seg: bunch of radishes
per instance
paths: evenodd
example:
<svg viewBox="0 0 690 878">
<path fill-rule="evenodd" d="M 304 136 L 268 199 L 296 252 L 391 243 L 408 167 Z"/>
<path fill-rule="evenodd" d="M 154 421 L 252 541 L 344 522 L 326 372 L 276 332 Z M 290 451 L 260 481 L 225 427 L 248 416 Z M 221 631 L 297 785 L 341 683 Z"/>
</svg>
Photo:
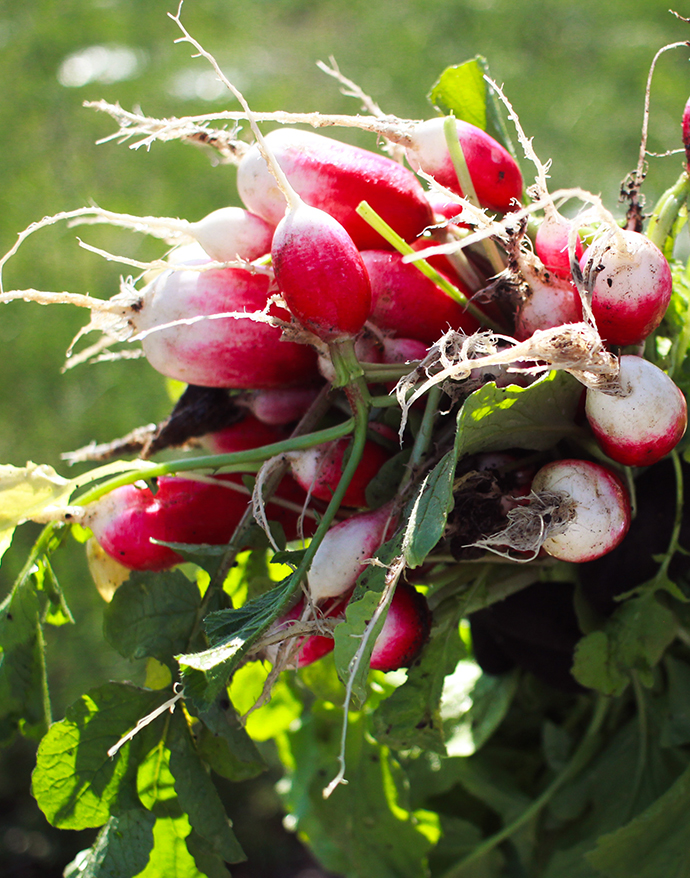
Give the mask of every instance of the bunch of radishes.
<svg viewBox="0 0 690 878">
<path fill-rule="evenodd" d="M 129 282 L 109 303 L 86 303 L 94 313 L 91 325 L 119 338 L 136 337 L 151 365 L 164 375 L 195 386 L 226 389 L 237 405 L 237 422 L 200 442 L 215 458 L 203 458 L 203 473 L 167 475 L 148 485 L 125 484 L 85 507 L 82 520 L 106 553 L 128 569 L 161 571 L 183 561 L 180 544 L 240 547 L 250 507 L 274 544 L 311 539 L 298 571 L 304 574 L 292 608 L 272 626 L 271 646 L 263 654 L 301 667 L 333 648 L 332 623 L 323 632 L 289 641 L 291 622 L 339 620 L 358 580 L 384 542 L 406 527 L 405 514 L 429 466 L 453 443 L 447 412 L 485 382 L 529 384 L 540 369 L 567 368 L 585 385 L 584 412 L 590 427 L 581 458 L 543 459 L 515 493 L 503 491 L 495 530 L 477 533 L 472 545 L 524 562 L 542 553 L 573 563 L 600 557 L 622 541 L 631 519 L 624 467 L 650 466 L 674 449 L 686 429 L 686 404 L 682 393 L 661 369 L 643 357 L 644 340 L 661 324 L 672 294 L 671 270 L 660 248 L 640 231 L 622 228 L 603 211 L 566 220 L 545 190 L 529 203 L 514 155 L 482 130 L 464 121 L 436 119 L 379 130 L 400 148 L 396 159 L 305 130 L 285 126 L 263 136 L 243 101 L 255 140 L 241 151 L 236 184 L 244 207 L 224 207 L 195 223 L 92 212 L 98 219 L 149 231 L 170 240 L 195 240 L 171 251 L 166 265 L 147 272 L 142 287 Z M 423 594 L 403 581 L 397 584 L 370 666 L 389 671 L 411 662 L 429 635 L 431 619 Z M 412 426 L 395 411 L 391 390 L 407 373 L 417 382 L 416 404 L 427 402 Z M 393 473 L 399 440 L 413 461 L 387 490 L 374 490 L 383 469 Z M 447 333 L 469 341 L 454 361 L 436 344 Z M 576 331 L 590 342 L 580 355 L 572 346 Z M 431 391 L 444 378 L 447 395 L 444 406 Z M 241 473 L 257 475 L 253 496 Z M 497 466 L 479 458 L 476 472 Z M 341 429 L 325 442 L 318 431 Z M 274 638 L 285 630 L 287 651 Z"/>
</svg>

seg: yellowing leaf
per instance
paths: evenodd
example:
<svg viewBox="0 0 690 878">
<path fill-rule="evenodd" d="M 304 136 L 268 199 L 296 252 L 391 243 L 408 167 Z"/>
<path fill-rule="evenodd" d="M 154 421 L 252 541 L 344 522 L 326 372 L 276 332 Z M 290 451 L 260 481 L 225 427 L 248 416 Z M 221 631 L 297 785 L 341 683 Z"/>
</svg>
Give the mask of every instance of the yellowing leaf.
<svg viewBox="0 0 690 878">
<path fill-rule="evenodd" d="M 51 467 L 28 462 L 26 466 L 21 468 L 10 465 L 0 465 L 0 558 L 11 544 L 14 529 L 17 525 L 29 520 L 45 523 L 61 517 L 68 506 L 68 501 L 74 486 L 73 482 L 62 477 Z"/>
</svg>

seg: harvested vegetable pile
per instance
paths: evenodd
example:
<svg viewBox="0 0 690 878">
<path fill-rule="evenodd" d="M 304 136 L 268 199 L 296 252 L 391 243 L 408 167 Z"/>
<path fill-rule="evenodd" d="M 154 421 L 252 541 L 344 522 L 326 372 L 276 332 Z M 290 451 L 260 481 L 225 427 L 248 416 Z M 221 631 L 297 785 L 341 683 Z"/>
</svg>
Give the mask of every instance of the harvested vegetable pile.
<svg viewBox="0 0 690 878">
<path fill-rule="evenodd" d="M 0 270 L 28 235 L 56 222 L 111 224 L 161 239 L 161 258 L 150 264 L 96 250 L 135 271 L 107 301 L 73 292 L 2 290 L 0 300 L 84 306 L 91 319 L 68 348 L 68 369 L 116 356 L 140 356 L 183 387 L 167 421 L 64 455 L 67 462 L 94 462 L 88 473 L 71 480 L 42 465 L 0 468 L 4 515 L 0 550 L 8 550 L 16 526 L 29 519 L 46 525 L 0 613 L 0 711 L 5 731 L 42 732 L 32 791 L 49 821 L 64 829 L 103 827 L 95 843 L 67 868 L 66 876 L 220 876 L 245 856 L 226 816 L 213 775 L 240 783 L 280 761 L 286 819 L 327 869 L 348 876 L 634 876 L 688 875 L 690 636 L 687 521 L 684 511 L 690 300 L 687 267 L 676 256 L 690 189 L 688 167 L 648 215 L 644 210 L 645 149 L 625 188 L 626 214 L 613 215 L 599 197 L 578 188 L 549 192 L 547 173 L 512 106 L 479 57 L 444 72 L 429 94 L 439 116 L 418 122 L 389 116 L 334 68 L 325 68 L 363 104 L 359 116 L 255 112 L 183 25 L 181 38 L 210 63 L 242 109 L 209 117 L 155 119 L 100 102 L 119 127 L 110 138 L 138 147 L 176 139 L 213 146 L 223 163 L 236 163 L 239 206 L 227 206 L 198 221 L 123 215 L 93 206 L 46 218 L 22 232 Z M 104 636 L 126 659 L 147 660 L 145 685 L 107 683 L 84 696 L 49 727 L 41 626 L 71 619 L 49 559 L 71 535 L 85 544 L 94 581 L 104 599 Z M 337 127 L 368 131 L 372 149 L 352 146 L 318 130 Z M 690 101 L 682 120 L 683 147 L 690 162 Z"/>
</svg>

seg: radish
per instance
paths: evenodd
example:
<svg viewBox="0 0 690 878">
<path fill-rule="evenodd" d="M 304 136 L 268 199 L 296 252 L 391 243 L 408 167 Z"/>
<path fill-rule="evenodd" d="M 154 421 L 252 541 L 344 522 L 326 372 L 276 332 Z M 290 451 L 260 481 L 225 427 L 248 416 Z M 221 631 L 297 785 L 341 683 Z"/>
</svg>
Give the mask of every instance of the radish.
<svg viewBox="0 0 690 878">
<path fill-rule="evenodd" d="M 362 329 L 371 311 L 371 289 L 368 275 L 361 256 L 350 236 L 340 223 L 322 210 L 307 205 L 296 196 L 275 231 L 271 252 L 276 281 L 289 309 L 301 324 L 322 340 L 330 343 L 355 336 Z"/>
<path fill-rule="evenodd" d="M 536 232 L 535 241 L 535 251 L 545 268 L 564 280 L 572 280 L 569 249 L 569 238 L 572 226 L 572 222 L 561 215 L 551 204 L 545 212 L 545 216 Z M 575 245 L 575 258 L 579 261 L 583 254 L 583 244 L 578 235 Z"/>
<path fill-rule="evenodd" d="M 503 214 L 513 209 L 522 196 L 523 183 L 520 170 L 516 162 L 503 146 L 481 129 L 465 121 L 457 120 L 456 125 L 459 141 L 480 206 Z M 406 154 L 412 168 L 416 171 L 422 171 L 431 176 L 441 185 L 459 195 L 463 195 L 446 142 L 444 131 L 444 118 L 440 117 L 417 124 L 411 136 L 411 144 L 406 147 Z"/>
<path fill-rule="evenodd" d="M 320 391 L 320 385 L 310 385 L 308 386 L 286 387 L 275 389 L 264 389 L 245 394 L 235 399 L 237 404 L 245 407 L 260 421 L 268 425 L 275 426 L 290 424 L 298 420 L 304 415 L 316 398 Z"/>
<path fill-rule="evenodd" d="M 180 555 L 168 547 L 152 543 L 151 539 L 176 543 L 222 545 L 229 540 L 248 506 L 251 498 L 242 490 L 236 490 L 242 483 L 241 475 L 219 475 L 215 483 L 201 482 L 189 478 L 166 476 L 157 479 L 155 493 L 150 488 L 127 485 L 118 488 L 86 507 L 81 523 L 92 530 L 97 541 L 109 555 L 131 570 L 162 570 L 184 561 Z M 269 428 L 250 416 L 224 430 L 223 452 L 248 450 L 283 439 L 284 431 Z M 268 518 L 282 523 L 289 540 L 298 536 L 298 513 L 270 502 L 266 505 Z M 290 478 L 281 483 L 278 495 L 299 505 L 305 500 L 305 494 Z"/>
<path fill-rule="evenodd" d="M 180 250 L 193 242 L 212 260 L 222 262 L 232 262 L 238 259 L 252 261 L 269 252 L 275 223 L 270 225 L 262 218 L 240 207 L 229 206 L 215 210 L 197 222 L 190 222 L 184 219 L 152 216 L 141 217 L 118 213 L 97 208 L 92 209 L 93 215 L 85 214 L 73 222 L 77 224 L 105 223 L 146 233 L 173 243 L 180 243 Z"/>
<path fill-rule="evenodd" d="M 302 637 L 296 653 L 285 666 L 289 668 L 302 668 L 323 657 L 334 649 L 334 640 L 332 636 L 315 634 Z M 291 623 L 301 621 L 305 610 L 305 601 L 303 596 L 299 602 L 272 626 L 271 633 L 275 633 L 289 629 Z M 342 614 L 344 600 L 331 600 L 326 602 L 317 612 L 325 618 Z M 286 643 L 288 649 L 295 640 L 287 638 L 279 643 L 267 646 L 263 651 L 263 657 L 275 665 L 281 644 Z"/>
<path fill-rule="evenodd" d="M 384 331 L 430 344 L 438 340 L 449 328 L 460 329 L 470 335 L 480 327 L 478 321 L 459 303 L 438 287 L 413 264 L 404 262 L 401 254 L 380 250 L 364 250 L 361 255 L 371 282 L 372 298 L 371 321 Z M 459 286 L 457 277 L 450 281 Z M 468 298 L 472 295 L 469 291 L 465 291 Z"/>
<path fill-rule="evenodd" d="M 585 251 L 580 262 L 586 284 L 592 291 L 592 310 L 600 335 L 610 345 L 623 346 L 640 343 L 659 325 L 669 304 L 672 290 L 672 278 L 669 265 L 661 250 L 647 237 L 636 231 L 613 229 L 611 233 L 596 241 Z"/>
<path fill-rule="evenodd" d="M 319 546 L 307 575 L 310 596 L 314 603 L 319 603 L 325 599 L 341 595 L 353 588 L 359 576 L 367 567 L 365 561 L 373 556 L 384 540 L 394 521 L 392 517 L 393 507 L 391 502 L 373 511 L 355 514 L 330 528 Z"/>
<path fill-rule="evenodd" d="M 428 639 L 430 633 L 432 620 L 426 598 L 410 584 L 400 581 L 397 586 L 389 607 L 383 627 L 376 640 L 370 661 L 370 666 L 372 670 L 390 671 L 409 666 L 415 659 Z"/>
<path fill-rule="evenodd" d="M 392 598 L 384 624 L 375 642 L 369 666 L 374 670 L 390 671 L 409 666 L 414 660 L 429 637 L 431 626 L 431 615 L 425 597 L 412 586 L 405 582 L 399 582 Z M 334 639 L 320 634 L 306 637 L 296 656 L 288 666 L 303 667 L 322 657 L 333 649 Z M 304 605 L 303 600 L 275 625 L 277 632 L 290 621 L 298 619 L 303 615 Z M 327 601 L 322 609 L 326 617 L 341 615 L 343 603 L 337 600 L 331 602 Z M 276 645 L 271 645 L 264 652 L 268 660 L 275 663 L 277 652 Z"/>
<path fill-rule="evenodd" d="M 266 308 L 269 292 L 269 278 L 236 267 L 216 270 L 164 272 L 143 290 L 139 301 L 135 303 L 129 321 L 137 332 L 148 331 L 142 341 L 144 353 L 153 367 L 166 376 L 200 386 L 238 388 L 274 388 L 307 383 L 317 378 L 315 352 L 307 345 L 281 341 L 281 329 L 264 322 L 232 317 L 204 320 L 156 329 L 176 321 L 229 312 L 258 312 Z M 270 315 L 289 321 L 290 315 L 284 310 L 272 304 L 268 310 Z"/>
<path fill-rule="evenodd" d="M 580 563 L 603 556 L 619 545 L 628 531 L 631 517 L 629 497 L 626 490 L 617 476 L 600 464 L 584 460 L 562 459 L 545 465 L 536 474 L 532 483 L 533 494 L 547 493 L 563 497 L 557 511 L 543 520 L 545 538 L 542 543 L 543 550 L 559 560 Z"/>
<path fill-rule="evenodd" d="M 414 240 L 434 219 L 421 185 L 409 170 L 387 157 L 308 131 L 284 128 L 271 131 L 265 138 L 268 148 L 272 151 L 292 186 L 307 204 L 326 211 L 343 225 L 359 249 L 379 248 L 390 246 L 355 211 L 363 199 L 407 241 Z M 238 166 L 237 185 L 242 201 L 249 209 L 275 226 L 282 218 L 286 208 L 286 199 L 268 169 L 256 145 L 247 152 Z"/>
<path fill-rule="evenodd" d="M 197 222 L 190 224 L 190 230 L 199 244 L 214 261 L 229 262 L 239 258 L 252 261 L 266 254 L 270 251 L 274 227 L 262 218 L 240 207 L 232 206 L 218 209 Z"/>
<path fill-rule="evenodd" d="M 551 328 L 570 323 L 579 323 L 582 319 L 582 306 L 580 296 L 574 284 L 546 271 L 530 270 L 528 283 L 522 290 L 523 295 L 516 308 L 514 336 L 519 342 L 529 338 L 537 331 Z M 526 274 L 524 263 L 521 267 Z"/>
<path fill-rule="evenodd" d="M 622 395 L 614 395 L 587 388 L 585 407 L 586 416 L 600 446 L 611 459 L 628 466 L 648 466 L 659 460 L 674 448 L 684 434 L 687 424 L 687 407 L 684 395 L 668 375 L 651 362 L 633 355 L 625 355 L 620 358 L 620 383 Z"/>
<path fill-rule="evenodd" d="M 225 428 L 201 437 L 201 444 L 210 454 L 223 454 L 255 448 L 281 441 L 289 436 L 289 431 L 279 424 L 269 425 L 251 414 Z"/>
<path fill-rule="evenodd" d="M 330 500 L 340 480 L 343 470 L 345 453 L 349 445 L 349 439 L 345 438 L 301 451 L 288 452 L 286 456 L 290 464 L 293 477 L 302 488 L 318 499 L 325 501 Z M 382 446 L 372 440 L 366 440 L 363 453 L 352 480 L 347 489 L 342 504 L 351 507 L 367 507 L 366 488 L 382 467 L 391 457 L 391 453 Z"/>
<path fill-rule="evenodd" d="M 428 352 L 428 347 L 425 343 L 415 339 L 396 337 L 398 338 L 384 338 L 382 342 L 383 346 L 383 356 L 382 361 L 387 364 L 402 364 L 422 360 L 425 358 Z"/>
</svg>

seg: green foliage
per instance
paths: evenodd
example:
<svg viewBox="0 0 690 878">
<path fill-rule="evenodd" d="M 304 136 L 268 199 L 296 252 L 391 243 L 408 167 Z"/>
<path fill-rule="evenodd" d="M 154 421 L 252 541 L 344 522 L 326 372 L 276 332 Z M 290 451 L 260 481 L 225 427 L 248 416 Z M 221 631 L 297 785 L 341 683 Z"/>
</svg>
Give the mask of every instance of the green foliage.
<svg viewBox="0 0 690 878">
<path fill-rule="evenodd" d="M 365 878 L 406 876 L 420 878 L 426 874 L 424 863 L 429 850 L 439 835 L 433 815 L 406 808 L 403 776 L 387 748 L 373 743 L 366 733 L 366 717 L 352 714 L 348 726 L 348 739 L 346 755 L 347 784 L 340 784 L 327 799 L 323 799 L 323 788 L 335 770 L 333 751 L 340 732 L 341 712 L 316 710 L 304 718 L 299 730 L 288 735 L 284 744 L 295 767 L 285 799 L 295 819 L 298 830 L 304 834 L 326 868 L 336 872 Z"/>
</svg>

